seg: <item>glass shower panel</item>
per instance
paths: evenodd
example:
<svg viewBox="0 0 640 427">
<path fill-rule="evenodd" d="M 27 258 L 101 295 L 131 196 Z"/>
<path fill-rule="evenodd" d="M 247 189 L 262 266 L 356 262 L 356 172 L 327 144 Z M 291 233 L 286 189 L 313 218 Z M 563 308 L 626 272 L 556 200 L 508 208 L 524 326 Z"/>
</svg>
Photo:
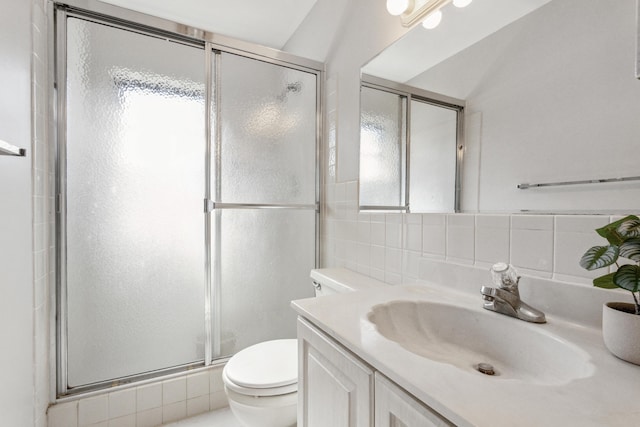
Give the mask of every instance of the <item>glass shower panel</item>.
<svg viewBox="0 0 640 427">
<path fill-rule="evenodd" d="M 412 100 L 411 104 L 410 175 L 410 203 L 412 212 L 455 212 L 457 125 L 458 111 L 418 100 Z"/>
<path fill-rule="evenodd" d="M 307 72 L 232 54 L 222 53 L 219 60 L 220 79 L 219 98 L 220 129 L 216 179 L 213 187 L 217 188 L 216 239 L 220 246 L 217 251 L 216 293 L 218 296 L 219 322 L 211 324 L 215 336 L 219 336 L 218 346 L 214 343 L 214 357 L 230 355 L 252 344 L 270 339 L 295 337 L 295 316 L 289 305 L 291 300 L 313 296 L 313 289 L 309 280 L 309 271 L 315 266 L 316 200 L 316 148 L 317 100 L 316 75 Z"/>
<path fill-rule="evenodd" d="M 220 61 L 221 89 L 220 96 L 222 121 L 220 182 L 221 188 L 220 201 L 230 203 L 276 204 L 281 203 L 306 204 L 315 203 L 316 171 L 315 157 L 316 147 L 316 76 L 313 74 L 232 54 L 222 53 Z"/>
<path fill-rule="evenodd" d="M 407 101 L 405 96 L 363 86 L 361 90 L 360 189 L 359 187 L 360 206 L 405 206 L 404 193 L 406 122 L 406 109 Z"/>
<path fill-rule="evenodd" d="M 205 78 L 203 49 L 75 18 L 67 20 L 67 60 L 66 239 L 67 345 L 68 385 L 74 387 L 189 363 L 204 359 L 204 218 L 203 209 L 205 166 Z"/>
<path fill-rule="evenodd" d="M 230 355 L 250 345 L 266 340 L 282 338 L 296 338 L 296 316 L 290 306 L 290 300 L 313 297 L 313 288 L 308 275 L 315 264 L 315 214 L 314 210 L 251 209 L 237 210 L 229 209 L 221 212 L 221 248 L 222 252 L 221 273 L 222 284 L 221 297 L 221 313 L 220 349 L 221 355 Z"/>
</svg>

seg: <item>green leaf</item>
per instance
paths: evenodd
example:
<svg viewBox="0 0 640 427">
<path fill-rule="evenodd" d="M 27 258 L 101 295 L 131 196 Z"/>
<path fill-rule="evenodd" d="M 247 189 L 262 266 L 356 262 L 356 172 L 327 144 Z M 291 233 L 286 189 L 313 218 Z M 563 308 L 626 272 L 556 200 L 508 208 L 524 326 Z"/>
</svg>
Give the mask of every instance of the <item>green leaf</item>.
<svg viewBox="0 0 640 427">
<path fill-rule="evenodd" d="M 619 255 L 634 261 L 640 261 L 640 238 L 629 238 L 619 246 Z"/>
<path fill-rule="evenodd" d="M 624 236 L 619 233 L 618 229 L 624 222 L 635 220 L 639 220 L 638 216 L 632 215 L 628 216 L 598 229 L 595 230 L 599 235 L 603 237 L 612 245 L 620 245 L 624 240 Z"/>
<path fill-rule="evenodd" d="M 627 290 L 633 292 L 637 292 L 640 288 L 640 267 L 636 265 L 622 265 L 614 275 L 613 280 L 615 284 L 619 287 Z"/>
<path fill-rule="evenodd" d="M 599 277 L 594 279 L 593 281 L 593 285 L 597 287 L 608 289 L 614 289 L 618 287 L 614 282 L 613 279 L 615 273 L 611 273 Z"/>
<path fill-rule="evenodd" d="M 588 270 L 592 270 L 611 265 L 617 260 L 619 253 L 619 247 L 612 245 L 607 246 L 596 246 L 589 249 L 582 257 L 579 263 L 584 268 Z"/>
<path fill-rule="evenodd" d="M 640 219 L 636 218 L 631 218 L 621 223 L 617 229 L 617 232 L 622 236 L 626 238 L 636 238 L 640 237 Z"/>
</svg>

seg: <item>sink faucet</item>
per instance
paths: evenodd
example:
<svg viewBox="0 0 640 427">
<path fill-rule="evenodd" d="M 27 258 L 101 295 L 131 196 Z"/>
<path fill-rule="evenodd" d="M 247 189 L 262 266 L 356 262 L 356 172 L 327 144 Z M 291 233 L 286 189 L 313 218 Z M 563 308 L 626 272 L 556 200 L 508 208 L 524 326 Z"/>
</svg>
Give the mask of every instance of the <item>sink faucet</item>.
<svg viewBox="0 0 640 427">
<path fill-rule="evenodd" d="M 483 308 L 533 323 L 545 323 L 546 319 L 544 313 L 530 306 L 521 300 L 519 295 L 518 286 L 520 278 L 513 267 L 504 263 L 497 263 L 492 266 L 491 271 L 495 287 L 481 286 L 481 293 L 484 299 Z"/>
</svg>

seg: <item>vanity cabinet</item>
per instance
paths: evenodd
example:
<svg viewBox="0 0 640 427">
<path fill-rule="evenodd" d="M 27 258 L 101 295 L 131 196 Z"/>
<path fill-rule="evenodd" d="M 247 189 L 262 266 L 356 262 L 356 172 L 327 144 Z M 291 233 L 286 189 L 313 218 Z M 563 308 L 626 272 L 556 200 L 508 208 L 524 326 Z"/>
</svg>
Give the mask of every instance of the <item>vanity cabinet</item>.
<svg viewBox="0 0 640 427">
<path fill-rule="evenodd" d="M 305 319 L 298 317 L 299 375 L 298 427 L 441 427 L 454 425 L 420 402 L 347 350 Z"/>
<path fill-rule="evenodd" d="M 377 372 L 375 374 L 375 427 L 448 427 L 454 425 L 418 401 L 381 374 Z"/>
<path fill-rule="evenodd" d="M 305 320 L 298 318 L 298 329 L 299 378 L 298 387 L 298 427 L 373 427 L 372 400 L 373 396 L 374 374 L 370 368 L 321 332 Z"/>
</svg>

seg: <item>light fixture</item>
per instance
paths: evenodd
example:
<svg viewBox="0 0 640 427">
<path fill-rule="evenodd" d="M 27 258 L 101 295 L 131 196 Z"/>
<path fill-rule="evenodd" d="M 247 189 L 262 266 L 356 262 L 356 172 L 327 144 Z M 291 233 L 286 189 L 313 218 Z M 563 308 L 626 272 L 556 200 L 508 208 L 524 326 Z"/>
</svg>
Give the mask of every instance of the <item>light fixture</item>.
<svg viewBox="0 0 640 427">
<path fill-rule="evenodd" d="M 422 26 L 427 29 L 433 29 L 437 27 L 440 23 L 442 19 L 442 12 L 439 10 L 435 10 L 437 11 L 433 12 L 426 17 L 422 23 Z"/>
<path fill-rule="evenodd" d="M 408 11 L 412 6 L 413 0 L 387 0 L 386 6 L 389 13 L 394 16 L 398 16 Z"/>
<path fill-rule="evenodd" d="M 468 6 L 473 0 L 387 0 L 387 10 L 391 15 L 400 17 L 402 25 L 406 27 L 410 27 L 424 20 L 423 27 L 431 29 L 437 27 L 442 18 L 441 8 L 452 2 L 455 6 L 460 8 Z"/>
<path fill-rule="evenodd" d="M 469 5 L 472 1 L 473 0 L 453 0 L 453 5 L 459 8 L 463 8 Z"/>
</svg>

